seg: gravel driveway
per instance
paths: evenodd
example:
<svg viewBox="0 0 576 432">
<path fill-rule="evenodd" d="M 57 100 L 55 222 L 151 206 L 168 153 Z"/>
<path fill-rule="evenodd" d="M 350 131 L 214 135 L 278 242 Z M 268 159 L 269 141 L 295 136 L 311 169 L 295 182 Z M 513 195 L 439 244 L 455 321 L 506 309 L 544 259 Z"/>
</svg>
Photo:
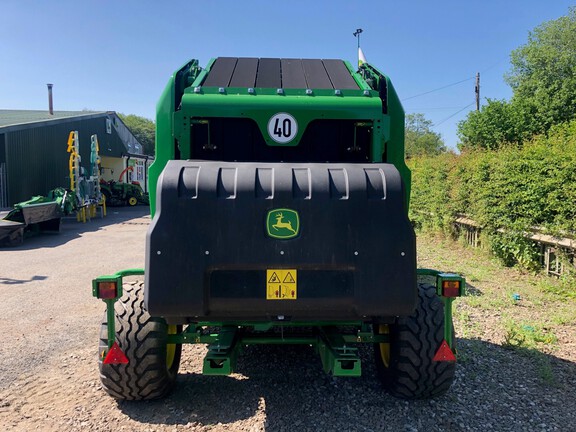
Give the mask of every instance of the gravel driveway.
<svg viewBox="0 0 576 432">
<path fill-rule="evenodd" d="M 145 234 L 149 220 L 146 207 L 110 209 L 108 217 L 81 224 L 73 220 L 64 221 L 60 235 L 44 235 L 29 239 L 20 247 L 0 250 L 0 332 L 3 336 L 0 353 L 0 431 L 175 431 L 179 430 L 220 431 L 576 431 L 576 355 L 564 359 L 548 356 L 546 364 L 551 366 L 555 380 L 547 380 L 539 363 L 529 351 L 510 350 L 481 339 L 458 339 L 460 360 L 454 385 L 447 395 L 435 400 L 408 402 L 392 398 L 382 391 L 375 377 L 371 347 L 361 348 L 363 374 L 362 378 L 334 378 L 324 374 L 318 356 L 307 347 L 252 346 L 239 359 L 237 373 L 229 377 L 205 377 L 200 374 L 204 346 L 185 345 L 177 388 L 166 400 L 150 402 L 115 402 L 100 387 L 97 366 L 97 349 L 99 322 L 104 309 L 103 303 L 91 297 L 90 281 L 93 277 L 125 268 L 143 267 Z"/>
</svg>

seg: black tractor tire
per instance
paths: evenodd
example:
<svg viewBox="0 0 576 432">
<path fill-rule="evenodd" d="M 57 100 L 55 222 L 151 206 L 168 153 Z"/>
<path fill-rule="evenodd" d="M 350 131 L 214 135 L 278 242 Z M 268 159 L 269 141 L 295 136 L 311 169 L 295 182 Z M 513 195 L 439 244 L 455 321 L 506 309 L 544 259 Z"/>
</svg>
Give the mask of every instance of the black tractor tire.
<svg viewBox="0 0 576 432">
<path fill-rule="evenodd" d="M 138 203 L 138 198 L 135 196 L 129 196 L 127 199 L 127 205 L 130 206 L 136 206 Z"/>
<path fill-rule="evenodd" d="M 151 317 L 144 307 L 144 288 L 142 282 L 123 284 L 123 295 L 115 304 L 115 319 L 116 341 L 128 359 L 128 364 L 104 364 L 103 361 L 108 348 L 107 339 L 107 322 L 105 314 L 101 327 L 99 349 L 99 366 L 101 382 L 107 393 L 117 399 L 126 400 L 148 400 L 161 398 L 168 394 L 174 386 L 180 362 L 182 345 L 176 344 L 167 344 L 167 334 L 181 330 L 175 326 L 170 326 L 161 318 Z"/>
<path fill-rule="evenodd" d="M 397 323 L 385 325 L 375 325 L 375 333 L 384 334 L 389 334 L 390 344 L 374 344 L 374 350 L 377 375 L 385 389 L 393 396 L 404 399 L 425 399 L 439 396 L 447 392 L 454 379 L 456 362 L 432 361 L 444 338 L 444 306 L 442 301 L 436 293 L 436 287 L 420 283 L 417 307 L 413 314 L 407 317 L 398 318 Z"/>
</svg>

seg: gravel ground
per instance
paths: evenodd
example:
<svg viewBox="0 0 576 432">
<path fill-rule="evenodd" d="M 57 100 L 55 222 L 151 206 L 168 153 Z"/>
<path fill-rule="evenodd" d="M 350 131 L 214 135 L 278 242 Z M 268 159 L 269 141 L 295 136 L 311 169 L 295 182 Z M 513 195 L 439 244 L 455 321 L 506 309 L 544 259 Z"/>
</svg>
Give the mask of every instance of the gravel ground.
<svg viewBox="0 0 576 432">
<path fill-rule="evenodd" d="M 408 402 L 392 398 L 381 390 L 373 368 L 371 347 L 362 347 L 363 373 L 362 378 L 334 378 L 324 374 L 318 356 L 307 347 L 250 346 L 239 359 L 238 372 L 229 377 L 205 377 L 200 374 L 204 346 L 188 345 L 184 347 L 182 364 L 175 391 L 164 400 L 151 402 L 118 402 L 107 396 L 100 386 L 97 368 L 97 348 L 99 321 L 104 309 L 103 304 L 91 297 L 90 281 L 93 277 L 125 268 L 143 266 L 144 238 L 149 218 L 143 208 L 113 209 L 108 218 L 91 220 L 87 225 L 65 220 L 60 235 L 46 235 L 28 239 L 22 247 L 0 250 L 0 333 L 4 335 L 0 350 L 0 431 L 173 431 L 184 430 L 209 431 L 576 431 L 576 354 L 573 349 L 537 355 L 530 349 L 505 350 L 497 338 L 462 336 L 458 340 L 460 360 L 453 387 L 447 395 L 434 400 Z M 483 333 L 490 334 L 496 320 L 481 320 Z M 566 343 L 574 345 L 572 322 Z M 463 323 L 456 321 L 457 333 L 466 334 Z M 474 286 L 481 291 L 485 282 L 479 281 Z M 419 247 L 434 248 L 432 242 Z M 421 255 L 433 255 L 426 248 Z"/>
</svg>

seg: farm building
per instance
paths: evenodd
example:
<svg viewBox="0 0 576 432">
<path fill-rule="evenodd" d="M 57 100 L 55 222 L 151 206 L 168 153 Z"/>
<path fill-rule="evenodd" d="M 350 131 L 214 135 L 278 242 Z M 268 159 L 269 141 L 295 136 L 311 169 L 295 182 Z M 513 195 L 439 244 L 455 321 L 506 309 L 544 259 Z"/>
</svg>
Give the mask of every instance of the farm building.
<svg viewBox="0 0 576 432">
<path fill-rule="evenodd" d="M 81 166 L 87 169 L 90 161 L 90 152 L 91 136 L 97 134 L 101 161 L 100 175 L 105 180 L 118 180 L 119 175 L 130 165 L 134 168 L 123 181 L 138 181 L 147 191 L 147 168 L 154 158 L 143 154 L 141 145 L 115 112 L 89 112 L 53 111 L 53 115 L 46 111 L 11 110 L 0 110 L 0 208 L 8 208 L 35 195 L 46 195 L 48 191 L 57 187 L 69 187 L 70 183 L 69 167 L 68 138 L 71 131 L 79 131 Z"/>
</svg>

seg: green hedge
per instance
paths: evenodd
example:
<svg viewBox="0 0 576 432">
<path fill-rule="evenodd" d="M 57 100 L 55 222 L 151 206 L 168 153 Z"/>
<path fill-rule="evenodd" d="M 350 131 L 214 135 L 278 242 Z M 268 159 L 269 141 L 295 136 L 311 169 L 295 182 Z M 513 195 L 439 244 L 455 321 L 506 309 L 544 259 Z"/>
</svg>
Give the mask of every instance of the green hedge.
<svg viewBox="0 0 576 432">
<path fill-rule="evenodd" d="M 554 127 L 547 136 L 538 136 L 521 147 L 506 147 L 496 151 L 470 151 L 461 155 L 445 154 L 434 157 L 419 157 L 408 160 L 408 164 L 412 171 L 411 219 L 420 227 L 436 230 L 451 231 L 454 218 L 459 212 L 467 215 L 481 224 L 494 252 L 508 264 L 519 263 L 527 267 L 535 267 L 537 263 L 537 251 L 533 243 L 525 239 L 524 234 L 534 227 L 540 227 L 549 233 L 560 235 L 576 232 L 576 121 Z"/>
</svg>

